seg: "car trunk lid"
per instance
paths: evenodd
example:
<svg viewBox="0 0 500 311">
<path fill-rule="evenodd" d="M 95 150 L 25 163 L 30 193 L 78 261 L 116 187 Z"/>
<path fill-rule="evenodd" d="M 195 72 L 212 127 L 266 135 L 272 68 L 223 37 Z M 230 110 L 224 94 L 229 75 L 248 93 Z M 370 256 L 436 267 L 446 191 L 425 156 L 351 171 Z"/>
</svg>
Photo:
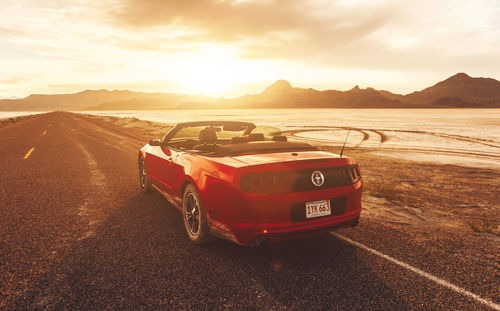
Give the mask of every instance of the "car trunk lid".
<svg viewBox="0 0 500 311">
<path fill-rule="evenodd" d="M 231 156 L 232 159 L 242 162 L 248 165 L 258 165 L 276 163 L 285 163 L 293 164 L 289 162 L 297 162 L 297 164 L 318 162 L 318 163 L 327 161 L 330 159 L 337 159 L 340 157 L 338 155 L 326 152 L 320 151 L 298 151 L 294 152 L 265 153 L 258 154 L 240 155 L 235 156 Z"/>
</svg>

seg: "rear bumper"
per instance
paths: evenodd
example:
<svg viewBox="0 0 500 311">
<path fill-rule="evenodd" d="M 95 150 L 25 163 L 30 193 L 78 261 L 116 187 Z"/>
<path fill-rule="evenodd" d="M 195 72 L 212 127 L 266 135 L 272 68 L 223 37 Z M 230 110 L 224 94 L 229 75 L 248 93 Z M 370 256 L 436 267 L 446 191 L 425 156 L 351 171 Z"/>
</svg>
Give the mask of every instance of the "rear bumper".
<svg viewBox="0 0 500 311">
<path fill-rule="evenodd" d="M 267 224 L 269 229 L 253 228 L 233 228 L 233 232 L 237 240 L 236 242 L 242 245 L 254 246 L 258 246 L 265 242 L 273 243 L 293 239 L 305 237 L 332 231 L 344 227 L 355 226 L 358 224 L 361 210 L 354 213 L 340 217 L 333 217 L 330 219 L 325 219 L 321 222 L 309 223 L 303 223 L 287 228 L 277 228 L 272 226 L 272 224 Z"/>
<path fill-rule="evenodd" d="M 209 206 L 209 220 L 213 232 L 217 235 L 242 245 L 258 245 L 265 241 L 273 243 L 279 241 L 303 237 L 330 231 L 343 227 L 357 225 L 361 212 L 362 180 L 352 185 L 322 190 L 297 193 L 258 195 L 232 191 L 226 193 L 223 204 L 218 206 L 215 213 L 213 207 Z M 341 213 L 334 213 L 332 208 L 332 216 L 306 220 L 298 220 L 293 217 L 293 207 L 307 202 L 328 199 L 333 200 L 337 198 L 343 198 L 344 206 Z"/>
</svg>

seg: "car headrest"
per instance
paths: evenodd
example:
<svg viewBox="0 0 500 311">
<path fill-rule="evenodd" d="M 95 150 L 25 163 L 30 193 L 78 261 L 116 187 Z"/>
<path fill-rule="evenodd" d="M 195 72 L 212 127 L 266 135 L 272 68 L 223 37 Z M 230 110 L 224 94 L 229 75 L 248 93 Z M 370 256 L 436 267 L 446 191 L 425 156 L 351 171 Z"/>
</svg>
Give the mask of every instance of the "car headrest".
<svg viewBox="0 0 500 311">
<path fill-rule="evenodd" d="M 235 144 L 244 143 L 248 142 L 248 138 L 243 136 L 234 136 L 236 137 L 232 137 L 231 142 L 231 144 Z"/>
<path fill-rule="evenodd" d="M 271 139 L 274 141 L 285 142 L 287 141 L 287 137 L 286 136 L 278 135 L 280 136 L 275 136 Z"/>
<path fill-rule="evenodd" d="M 202 130 L 201 130 L 199 134 L 199 140 L 201 144 L 216 144 L 217 142 L 217 136 L 215 130 L 210 128 L 206 128 Z"/>
<path fill-rule="evenodd" d="M 265 140 L 264 135 L 263 133 L 252 133 L 248 135 L 248 141 L 263 141 Z"/>
</svg>

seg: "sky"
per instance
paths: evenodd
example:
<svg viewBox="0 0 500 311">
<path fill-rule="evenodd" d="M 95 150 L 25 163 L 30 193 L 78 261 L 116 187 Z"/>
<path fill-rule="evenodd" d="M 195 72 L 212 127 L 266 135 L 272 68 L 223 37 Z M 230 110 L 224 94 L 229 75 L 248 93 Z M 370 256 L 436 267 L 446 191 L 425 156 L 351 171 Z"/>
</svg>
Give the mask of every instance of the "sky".
<svg viewBox="0 0 500 311">
<path fill-rule="evenodd" d="M 85 1 L 81 0 L 1 0 L 0 5 L 0 98 L 19 98 L 35 93 L 71 93 L 89 89 L 125 89 L 150 92 L 170 92 L 207 95 L 217 97 L 232 97 L 260 92 L 277 79 L 287 79 L 293 86 L 306 88 L 348 90 L 356 85 L 404 94 L 427 87 L 458 72 L 465 72 L 470 75 L 500 79 L 500 0 L 457 1 L 453 0 L 330 0 L 120 0 Z"/>
</svg>

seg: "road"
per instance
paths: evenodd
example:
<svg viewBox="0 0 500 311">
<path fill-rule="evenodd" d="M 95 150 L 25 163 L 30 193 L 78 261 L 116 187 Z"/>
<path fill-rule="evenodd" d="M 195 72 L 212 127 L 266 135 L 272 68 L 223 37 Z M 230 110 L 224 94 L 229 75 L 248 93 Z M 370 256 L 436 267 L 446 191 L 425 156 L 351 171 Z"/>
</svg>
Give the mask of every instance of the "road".
<svg viewBox="0 0 500 311">
<path fill-rule="evenodd" d="M 143 194 L 139 190 L 137 168 L 137 151 L 146 139 L 134 135 L 132 131 L 102 124 L 86 117 L 64 112 L 56 112 L 27 118 L 12 125 L 0 127 L 0 309 L 12 310 L 29 309 L 216 309 L 297 310 L 372 309 L 397 310 L 416 309 L 445 310 L 499 309 L 499 268 L 481 256 L 463 256 L 456 245 L 436 245 L 363 217 L 358 228 L 340 230 L 338 235 L 330 234 L 259 248 L 246 248 L 221 240 L 207 246 L 200 247 L 192 244 L 185 234 L 180 213 L 158 194 Z"/>
</svg>

